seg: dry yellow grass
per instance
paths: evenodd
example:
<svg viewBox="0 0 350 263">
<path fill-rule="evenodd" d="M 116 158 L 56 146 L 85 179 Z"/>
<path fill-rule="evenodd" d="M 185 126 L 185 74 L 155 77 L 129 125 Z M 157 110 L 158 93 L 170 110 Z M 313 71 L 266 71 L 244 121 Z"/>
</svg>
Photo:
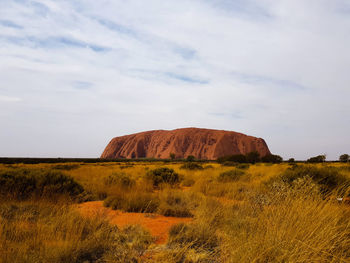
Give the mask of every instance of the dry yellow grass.
<svg viewBox="0 0 350 263">
<path fill-rule="evenodd" d="M 267 184 L 277 178 L 289 168 L 290 164 L 256 164 L 242 170 L 246 173 L 236 181 L 222 182 L 218 179 L 220 174 L 233 168 L 213 163 L 211 168 L 200 170 L 186 170 L 180 169 L 181 164 L 161 163 L 146 163 L 116 163 L 82 164 L 64 172 L 72 177 L 84 187 L 91 199 L 100 200 L 121 192 L 131 192 L 136 196 L 148 193 L 159 199 L 163 212 L 168 209 L 168 200 L 179 205 L 179 209 L 190 209 L 194 216 L 192 223 L 184 226 L 179 226 L 170 231 L 170 238 L 167 245 L 159 246 L 152 243 L 152 237 L 140 228 L 132 228 L 124 232 L 116 229 L 100 218 L 86 218 L 77 213 L 73 206 L 62 202 L 54 203 L 47 200 L 25 201 L 0 201 L 0 262 L 85 262 L 157 262 L 350 262 L 350 206 L 335 200 L 334 196 L 327 198 L 320 193 L 319 186 L 309 178 L 299 179 L 290 185 L 279 182 Z M 182 180 L 179 186 L 154 188 L 145 178 L 147 171 L 159 167 L 169 167 L 179 173 Z M 106 184 L 106 178 L 114 173 L 123 174 L 132 179 L 135 183 L 131 188 L 123 188 L 118 184 Z M 336 167 L 339 173 L 350 179 L 350 166 L 338 163 L 312 165 L 316 167 Z M 13 165 L 14 169 L 18 168 L 37 169 L 51 169 L 55 164 L 38 164 L 36 165 Z M 12 169 L 0 164 L 0 170 Z"/>
<path fill-rule="evenodd" d="M 98 217 L 83 217 L 71 206 L 48 203 L 44 201 L 36 202 L 28 201 L 30 202 L 10 202 L 0 206 L 0 263 L 45 262 L 112 262 L 132 262 L 139 259 L 153 241 L 153 238 L 145 231 L 139 228 L 129 228 L 122 231 L 115 227 L 110 225 L 104 218 Z"/>
</svg>

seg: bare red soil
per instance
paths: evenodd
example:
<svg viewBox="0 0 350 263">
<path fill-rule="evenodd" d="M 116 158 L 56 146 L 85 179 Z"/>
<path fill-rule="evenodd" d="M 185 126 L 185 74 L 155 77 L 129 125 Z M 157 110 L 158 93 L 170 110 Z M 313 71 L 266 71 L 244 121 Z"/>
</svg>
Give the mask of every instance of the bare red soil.
<svg viewBox="0 0 350 263">
<path fill-rule="evenodd" d="M 231 131 L 193 128 L 184 128 L 173 130 L 157 130 L 144 132 L 113 138 L 102 153 L 101 158 L 111 159 L 116 158 L 160 158 L 165 159 L 169 158 L 170 154 L 175 154 L 176 158 L 185 158 L 190 155 L 192 155 L 199 159 L 205 159 L 212 160 L 224 156 L 235 154 L 245 154 L 256 150 L 262 157 L 270 153 L 269 148 L 263 139 Z"/>
<path fill-rule="evenodd" d="M 185 223 L 189 222 L 193 219 L 189 218 L 166 217 L 164 216 L 155 214 L 133 213 L 127 213 L 117 210 L 113 210 L 109 208 L 104 207 L 102 201 L 95 201 L 91 202 L 88 202 L 78 205 L 78 209 L 80 213 L 84 216 L 91 217 L 95 216 L 102 217 L 106 218 L 110 223 L 122 228 L 128 225 L 140 225 L 146 229 L 150 231 L 151 235 L 155 237 L 157 244 L 165 244 L 168 238 L 168 233 L 171 227 L 176 224 L 184 222 Z"/>
</svg>

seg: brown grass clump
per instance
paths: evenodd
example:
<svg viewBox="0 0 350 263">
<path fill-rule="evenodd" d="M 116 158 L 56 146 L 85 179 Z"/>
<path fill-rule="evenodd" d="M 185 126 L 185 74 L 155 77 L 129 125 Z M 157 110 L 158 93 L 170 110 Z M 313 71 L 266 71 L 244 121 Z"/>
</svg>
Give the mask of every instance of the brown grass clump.
<svg viewBox="0 0 350 263">
<path fill-rule="evenodd" d="M 163 188 L 162 190 L 155 192 L 144 192 L 139 189 L 133 189 L 133 191 L 120 191 L 109 197 L 104 200 L 104 205 L 115 210 L 120 210 L 126 212 L 151 213 L 155 213 L 171 217 L 193 217 L 193 211 L 200 201 L 200 197 L 196 194 L 192 192 L 184 192 L 181 190 L 177 190 L 170 188 Z"/>
<path fill-rule="evenodd" d="M 159 204 L 159 200 L 156 194 L 135 191 L 123 192 L 116 193 L 112 196 L 108 197 L 104 202 L 105 207 L 110 207 L 115 210 L 121 210 L 125 212 L 130 212 L 151 213 L 156 212 L 158 208 Z"/>
<path fill-rule="evenodd" d="M 198 205 L 201 199 L 197 194 L 190 192 L 184 192 L 180 190 L 165 189 L 159 193 L 159 197 L 160 203 L 158 208 L 156 212 L 165 216 L 180 217 L 193 217 L 193 212 Z"/>
</svg>

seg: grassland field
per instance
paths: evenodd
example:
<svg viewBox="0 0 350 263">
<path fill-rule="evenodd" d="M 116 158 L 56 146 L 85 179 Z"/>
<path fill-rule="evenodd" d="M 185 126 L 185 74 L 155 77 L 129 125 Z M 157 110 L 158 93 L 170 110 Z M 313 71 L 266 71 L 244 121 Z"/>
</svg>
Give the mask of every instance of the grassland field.
<svg viewBox="0 0 350 263">
<path fill-rule="evenodd" d="M 224 165 L 216 163 L 127 162 L 103 163 L 22 164 L 0 164 L 0 263 L 31 262 L 232 262 L 350 262 L 350 165 L 345 163 L 299 164 L 234 164 Z M 162 232 L 157 237 L 157 229 Z"/>
</svg>

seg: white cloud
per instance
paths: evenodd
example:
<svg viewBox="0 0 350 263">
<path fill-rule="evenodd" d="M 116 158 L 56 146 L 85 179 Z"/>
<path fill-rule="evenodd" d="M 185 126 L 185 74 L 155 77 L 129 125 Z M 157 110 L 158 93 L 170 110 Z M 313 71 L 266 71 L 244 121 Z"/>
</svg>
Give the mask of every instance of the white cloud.
<svg viewBox="0 0 350 263">
<path fill-rule="evenodd" d="M 0 103 L 1 124 L 5 132 L 0 135 L 1 155 L 54 156 L 98 156 L 111 137 L 141 130 L 194 126 L 234 130 L 265 138 L 272 151 L 285 157 L 303 158 L 323 153 L 334 159 L 344 152 L 350 152 L 350 145 L 347 139 L 350 129 L 348 98 L 350 94 L 348 69 L 350 65 L 349 4 L 344 0 L 327 1 L 323 0 L 287 0 L 279 1 L 265 0 L 165 1 L 161 0 L 99 1 L 42 1 L 23 0 L 0 3 L 0 84 L 1 102 L 22 98 L 22 103 Z M 39 142 L 43 146 L 35 147 Z"/>
<path fill-rule="evenodd" d="M 21 98 L 15 97 L 6 96 L 0 95 L 0 101 L 5 102 L 18 102 L 22 100 Z"/>
</svg>

